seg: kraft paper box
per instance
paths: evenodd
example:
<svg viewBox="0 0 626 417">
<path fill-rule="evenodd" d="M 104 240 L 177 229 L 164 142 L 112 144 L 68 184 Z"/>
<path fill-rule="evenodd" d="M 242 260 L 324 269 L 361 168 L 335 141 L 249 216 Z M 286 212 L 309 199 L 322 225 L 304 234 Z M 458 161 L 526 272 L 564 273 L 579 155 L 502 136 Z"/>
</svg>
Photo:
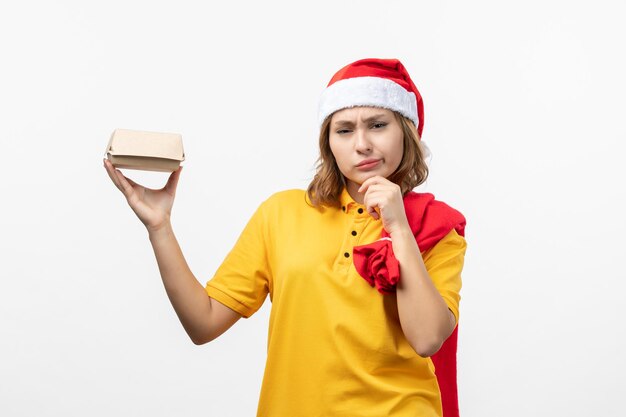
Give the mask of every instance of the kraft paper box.
<svg viewBox="0 0 626 417">
<path fill-rule="evenodd" d="M 116 168 L 123 168 L 148 171 L 172 172 L 177 170 L 185 157 L 182 142 L 182 135 L 173 133 L 153 132 L 125 129 L 115 129 L 110 138 L 106 151 L 107 157 Z"/>
</svg>

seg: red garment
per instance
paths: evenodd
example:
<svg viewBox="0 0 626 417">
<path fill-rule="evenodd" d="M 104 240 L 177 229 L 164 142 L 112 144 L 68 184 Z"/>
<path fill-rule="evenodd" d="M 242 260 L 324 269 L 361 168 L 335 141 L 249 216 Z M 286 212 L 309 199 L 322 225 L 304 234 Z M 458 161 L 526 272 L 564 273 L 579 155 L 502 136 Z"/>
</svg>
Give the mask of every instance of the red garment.
<svg viewBox="0 0 626 417">
<path fill-rule="evenodd" d="M 435 200 L 433 194 L 410 192 L 405 195 L 403 201 L 408 221 L 421 252 L 430 249 L 454 228 L 460 236 L 465 236 L 464 232 L 466 220 L 461 213 L 443 202 Z M 370 244 L 353 247 L 353 260 L 356 270 L 369 284 L 377 289 L 381 294 L 392 294 L 400 277 L 400 270 L 399 263 L 393 252 L 392 243 L 388 233 L 383 229 L 381 239 Z M 440 389 L 443 413 L 443 417 L 459 417 L 458 402 L 456 356 L 457 348 L 458 325 L 436 354 L 431 357 Z"/>
<path fill-rule="evenodd" d="M 466 222 L 464 216 L 459 212 L 443 202 L 434 199 L 434 195 L 430 193 L 424 193 L 408 192 L 403 199 L 405 210 L 410 227 L 416 239 L 420 251 L 424 252 L 431 248 L 454 228 L 460 236 L 464 236 L 464 230 Z M 381 239 L 370 244 L 353 247 L 353 262 L 358 273 L 372 286 L 376 287 L 379 292 L 386 294 L 395 292 L 395 287 L 400 277 L 399 264 L 393 253 L 391 241 L 387 232 L 383 229 Z"/>
</svg>

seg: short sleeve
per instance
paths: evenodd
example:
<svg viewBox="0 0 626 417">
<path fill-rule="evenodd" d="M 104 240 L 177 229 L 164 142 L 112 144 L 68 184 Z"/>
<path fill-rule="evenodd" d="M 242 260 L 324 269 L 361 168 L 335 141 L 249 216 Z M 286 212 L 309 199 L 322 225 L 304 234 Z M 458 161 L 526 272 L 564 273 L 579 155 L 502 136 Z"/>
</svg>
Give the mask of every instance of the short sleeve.
<svg viewBox="0 0 626 417">
<path fill-rule="evenodd" d="M 245 318 L 249 318 L 253 314 L 262 306 L 271 288 L 271 274 L 267 256 L 269 236 L 268 232 L 270 228 L 267 223 L 266 204 L 262 203 L 251 217 L 235 244 L 215 273 L 212 279 L 207 282 L 205 288 L 208 295 L 239 313 Z"/>
<path fill-rule="evenodd" d="M 460 292 L 462 284 L 461 275 L 464 263 L 464 258 L 467 246 L 465 238 L 461 236 L 453 229 L 434 246 L 422 254 L 425 265 L 431 279 L 449 308 L 455 316 L 457 324 L 459 317 L 459 310 Z"/>
</svg>

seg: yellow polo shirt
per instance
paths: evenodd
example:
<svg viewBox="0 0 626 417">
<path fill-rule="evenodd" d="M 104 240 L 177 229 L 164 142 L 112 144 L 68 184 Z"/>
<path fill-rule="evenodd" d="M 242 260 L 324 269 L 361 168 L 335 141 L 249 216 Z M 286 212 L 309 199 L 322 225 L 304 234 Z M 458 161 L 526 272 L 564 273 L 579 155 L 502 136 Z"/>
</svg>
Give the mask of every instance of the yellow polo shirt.
<svg viewBox="0 0 626 417">
<path fill-rule="evenodd" d="M 352 246 L 370 243 L 378 239 L 382 230 L 382 221 L 373 219 L 361 204 L 356 203 L 344 188 L 341 198 L 342 208 L 317 209 L 311 206 L 304 190 L 289 190 L 275 193 L 260 205 L 247 224 L 235 245 L 206 286 L 208 295 L 248 318 L 260 308 L 269 293 L 272 304 L 269 321 L 267 358 L 258 407 L 257 417 L 382 417 L 442 417 L 441 400 L 432 360 L 418 356 L 404 336 L 399 320 L 396 295 L 382 295 L 355 271 L 352 260 Z M 458 319 L 459 292 L 466 245 L 465 239 L 453 230 L 430 250 L 421 252 L 429 275 L 450 309 Z"/>
</svg>

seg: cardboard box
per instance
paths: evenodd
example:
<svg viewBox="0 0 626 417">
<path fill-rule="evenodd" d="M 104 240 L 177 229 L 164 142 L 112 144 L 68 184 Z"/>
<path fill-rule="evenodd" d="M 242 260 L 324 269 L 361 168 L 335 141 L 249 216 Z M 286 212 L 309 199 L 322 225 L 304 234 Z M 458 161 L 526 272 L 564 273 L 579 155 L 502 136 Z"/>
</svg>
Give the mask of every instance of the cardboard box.
<svg viewBox="0 0 626 417">
<path fill-rule="evenodd" d="M 116 168 L 123 168 L 148 171 L 175 172 L 185 158 L 181 135 L 173 133 L 153 132 L 125 129 L 115 129 L 110 138 L 106 152 L 107 157 Z"/>
</svg>

